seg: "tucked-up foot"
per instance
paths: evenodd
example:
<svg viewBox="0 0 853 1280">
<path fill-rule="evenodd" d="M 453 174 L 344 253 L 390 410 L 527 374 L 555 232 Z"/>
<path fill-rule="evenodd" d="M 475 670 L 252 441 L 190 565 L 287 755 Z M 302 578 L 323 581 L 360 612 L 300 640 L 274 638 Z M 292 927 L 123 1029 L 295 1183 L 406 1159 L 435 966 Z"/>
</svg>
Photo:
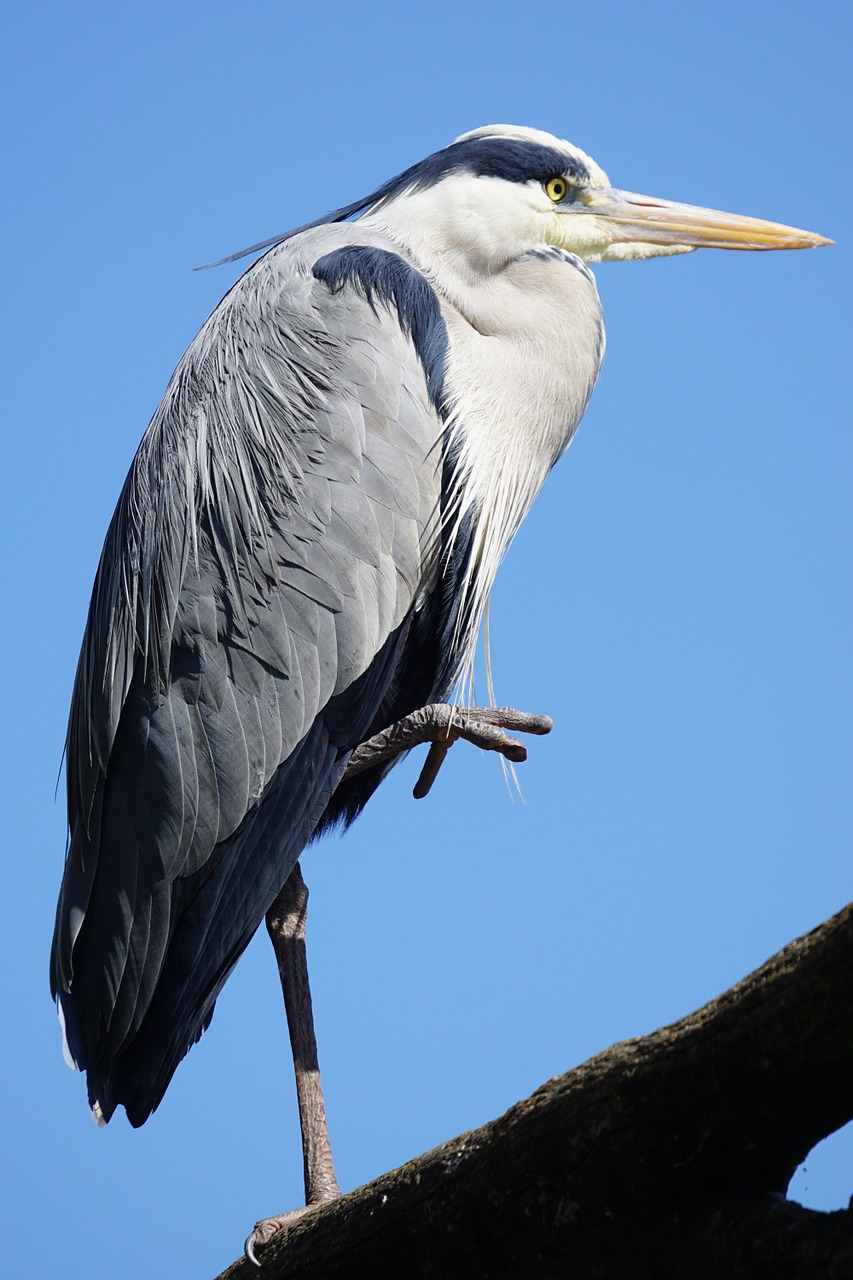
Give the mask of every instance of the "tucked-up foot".
<svg viewBox="0 0 853 1280">
<path fill-rule="evenodd" d="M 431 743 L 430 751 L 413 793 L 418 800 L 428 793 L 451 745 L 461 737 L 484 749 L 498 752 L 513 763 L 523 762 L 528 756 L 524 743 L 507 735 L 503 729 L 540 735 L 550 733 L 553 723 L 548 716 L 520 712 L 512 708 L 495 708 L 459 707 L 446 704 L 431 704 L 418 710 L 364 742 L 353 752 L 344 777 L 348 778 L 366 769 L 386 762 L 420 743 Z"/>
</svg>

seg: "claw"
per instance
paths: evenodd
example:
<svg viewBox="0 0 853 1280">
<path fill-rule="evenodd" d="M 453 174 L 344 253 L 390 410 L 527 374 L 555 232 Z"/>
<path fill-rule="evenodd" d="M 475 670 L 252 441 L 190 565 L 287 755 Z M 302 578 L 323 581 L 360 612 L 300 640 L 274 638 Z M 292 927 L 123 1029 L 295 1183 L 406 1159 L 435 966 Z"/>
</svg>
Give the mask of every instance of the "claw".
<svg viewBox="0 0 853 1280">
<path fill-rule="evenodd" d="M 275 1235 L 282 1230 L 292 1226 L 311 1210 L 316 1208 L 326 1200 L 313 1203 L 277 1216 L 258 1221 L 246 1240 L 244 1246 L 244 1256 L 257 1267 L 261 1266 L 262 1262 L 256 1255 L 256 1248 L 265 1247 Z M 336 1195 L 329 1196 L 327 1200 L 338 1199 Z"/>
<path fill-rule="evenodd" d="M 298 1209 L 282 1215 L 259 1221 L 245 1241 L 244 1250 L 245 1257 L 257 1267 L 263 1265 L 256 1254 L 256 1249 L 267 1245 L 274 1235 L 300 1217 L 306 1212 L 307 1206 L 302 1209 Z"/>
<path fill-rule="evenodd" d="M 276 1233 L 288 1225 L 288 1221 L 299 1217 L 306 1211 L 303 1209 L 257 1222 L 253 1230 L 247 1238 L 244 1247 L 244 1253 L 247 1259 L 260 1268 L 262 1264 L 256 1253 L 256 1249 L 265 1247 Z"/>
<path fill-rule="evenodd" d="M 254 1230 L 246 1239 L 244 1246 L 244 1255 L 251 1263 L 257 1267 L 262 1266 L 254 1251 L 256 1233 Z"/>
</svg>

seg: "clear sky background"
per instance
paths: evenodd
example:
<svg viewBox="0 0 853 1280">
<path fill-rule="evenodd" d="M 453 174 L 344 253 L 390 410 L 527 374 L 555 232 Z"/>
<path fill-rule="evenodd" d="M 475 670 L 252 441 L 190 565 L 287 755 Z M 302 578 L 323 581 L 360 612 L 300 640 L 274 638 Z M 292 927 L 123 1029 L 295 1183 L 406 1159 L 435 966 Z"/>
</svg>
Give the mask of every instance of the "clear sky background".
<svg viewBox="0 0 853 1280">
<path fill-rule="evenodd" d="M 397 769 L 349 835 L 314 846 L 302 862 L 312 892 L 309 946 L 322 1066 L 340 1180 L 346 1190 L 501 1112 L 543 1082 L 620 1039 L 648 1032 L 706 1002 L 851 897 L 850 320 L 850 6 L 774 3 L 540 5 L 184 3 L 12 6 L 2 31 L 4 405 L 3 448 L 4 889 L 2 894 L 4 1267 L 9 1275 L 209 1279 L 236 1256 L 254 1219 L 301 1203 L 301 1154 L 280 990 L 266 936 L 258 936 L 222 995 L 211 1030 L 182 1064 L 160 1109 L 140 1132 L 118 1115 L 105 1132 L 90 1123 L 83 1081 L 63 1066 L 46 961 L 64 850 L 63 783 L 55 799 L 72 678 L 100 545 L 130 459 L 180 354 L 240 268 L 187 270 L 352 200 L 467 129 L 497 120 L 532 125 L 571 139 L 599 160 L 617 186 L 802 225 L 839 240 L 836 248 L 796 254 L 721 254 L 597 268 L 609 333 L 603 375 L 575 444 L 551 477 L 499 575 L 491 617 L 498 700 L 553 714 L 557 726 L 520 772 L 526 803 L 510 798 L 497 761 L 459 745 L 428 801 L 409 796 L 421 756 Z M 814 1153 L 793 1186 L 805 1204 L 835 1209 L 853 1193 L 853 1135 L 845 1132 Z"/>
</svg>

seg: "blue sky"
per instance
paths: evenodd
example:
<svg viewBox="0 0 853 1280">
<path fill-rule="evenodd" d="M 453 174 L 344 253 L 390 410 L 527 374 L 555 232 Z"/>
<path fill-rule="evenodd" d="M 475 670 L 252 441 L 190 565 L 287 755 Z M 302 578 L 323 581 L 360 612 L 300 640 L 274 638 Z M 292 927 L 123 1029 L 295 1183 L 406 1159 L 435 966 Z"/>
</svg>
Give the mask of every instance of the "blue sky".
<svg viewBox="0 0 853 1280">
<path fill-rule="evenodd" d="M 600 161 L 617 186 L 802 225 L 839 241 L 820 253 L 695 256 L 597 269 L 609 332 L 603 375 L 575 444 L 552 476 L 500 573 L 491 615 L 498 700 L 553 714 L 557 726 L 520 772 L 526 803 L 510 798 L 497 761 L 458 746 L 428 801 L 410 799 L 417 760 L 397 769 L 349 835 L 314 846 L 302 863 L 312 892 L 309 946 L 323 1071 L 340 1182 L 349 1189 L 505 1109 L 545 1080 L 624 1037 L 648 1032 L 711 998 L 850 898 L 850 144 L 849 7 L 751 3 L 507 7 L 461 4 L 286 7 L 270 3 L 102 5 L 15 7 L 3 32 L 5 465 L 2 474 L 7 853 L 2 910 L 6 1268 L 103 1276 L 174 1274 L 206 1280 L 235 1257 L 254 1218 L 301 1203 L 301 1158 L 281 999 L 266 937 L 257 937 L 222 996 L 211 1030 L 180 1068 L 160 1110 L 138 1133 L 119 1116 L 104 1132 L 90 1124 L 83 1082 L 64 1066 L 47 986 L 47 955 L 65 842 L 62 797 L 54 799 L 72 678 L 99 548 L 128 464 L 177 358 L 239 269 L 187 270 L 358 197 L 463 131 L 494 120 L 530 124 L 570 138 Z M 794 1187 L 805 1203 L 833 1209 L 849 1200 L 853 1137 L 846 1132 L 812 1155 Z"/>
</svg>

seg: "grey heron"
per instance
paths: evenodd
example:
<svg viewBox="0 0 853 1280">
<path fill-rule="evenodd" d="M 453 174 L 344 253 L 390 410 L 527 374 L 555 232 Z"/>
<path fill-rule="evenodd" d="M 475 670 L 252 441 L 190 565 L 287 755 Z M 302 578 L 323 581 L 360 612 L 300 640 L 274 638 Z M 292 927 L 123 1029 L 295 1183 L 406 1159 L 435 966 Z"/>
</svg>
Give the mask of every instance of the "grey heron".
<svg viewBox="0 0 853 1280">
<path fill-rule="evenodd" d="M 271 241 L 216 308 L 180 361 L 139 447 L 110 525 L 95 582 L 74 688 L 67 738 L 68 849 L 53 942 L 50 974 L 70 1063 L 87 1073 L 92 1114 L 105 1124 L 120 1104 L 137 1127 L 157 1108 L 180 1061 L 209 1026 L 218 993 L 265 917 L 278 955 L 296 1066 L 309 1205 L 338 1194 L 325 1131 L 304 960 L 305 890 L 296 860 L 313 836 L 356 817 L 401 750 L 420 738 L 443 745 L 458 733 L 522 756 L 500 728 L 546 730 L 547 723 L 487 709 L 466 719 L 440 710 L 470 671 L 478 632 L 501 559 L 546 477 L 571 440 L 598 377 L 604 349 L 603 317 L 590 264 L 685 253 L 699 247 L 758 250 L 814 247 L 830 241 L 790 227 L 619 191 L 585 152 L 547 133 L 513 126 L 490 126 L 465 134 L 360 200 Z M 252 1244 L 266 1240 L 287 1216 L 259 1225 Z"/>
</svg>

